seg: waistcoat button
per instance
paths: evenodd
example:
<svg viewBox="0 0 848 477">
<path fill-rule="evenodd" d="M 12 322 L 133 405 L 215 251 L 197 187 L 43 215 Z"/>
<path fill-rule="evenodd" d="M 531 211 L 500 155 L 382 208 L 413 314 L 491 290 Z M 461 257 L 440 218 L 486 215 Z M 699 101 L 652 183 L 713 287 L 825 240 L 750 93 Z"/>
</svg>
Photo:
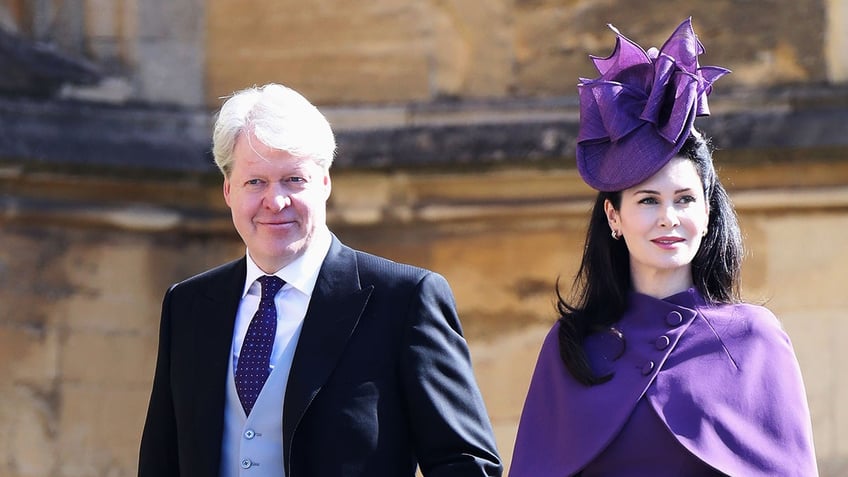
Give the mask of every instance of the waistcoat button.
<svg viewBox="0 0 848 477">
<path fill-rule="evenodd" d="M 670 340 L 668 336 L 662 335 L 664 336 L 661 336 L 656 340 L 655 345 L 657 349 L 662 350 L 666 349 L 670 344 Z"/>
</svg>

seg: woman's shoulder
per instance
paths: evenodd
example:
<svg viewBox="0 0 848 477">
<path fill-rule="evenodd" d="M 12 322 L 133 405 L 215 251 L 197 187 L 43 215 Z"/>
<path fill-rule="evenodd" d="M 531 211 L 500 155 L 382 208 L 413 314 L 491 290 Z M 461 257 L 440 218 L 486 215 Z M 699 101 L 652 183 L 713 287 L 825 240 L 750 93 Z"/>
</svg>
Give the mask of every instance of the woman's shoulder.
<svg viewBox="0 0 848 477">
<path fill-rule="evenodd" d="M 776 315 L 768 308 L 764 306 L 745 302 L 739 303 L 708 305 L 699 308 L 699 312 L 715 324 L 721 324 L 727 326 L 735 325 L 753 332 L 756 331 L 768 332 L 769 330 L 782 329 L 780 322 Z"/>
<path fill-rule="evenodd" d="M 789 338 L 782 324 L 776 315 L 768 308 L 764 306 L 750 303 L 736 303 L 707 306 L 698 310 L 706 320 L 712 329 L 725 343 L 745 343 L 745 348 L 750 348 L 753 343 L 759 343 L 768 347 L 777 344 L 791 347 Z"/>
</svg>

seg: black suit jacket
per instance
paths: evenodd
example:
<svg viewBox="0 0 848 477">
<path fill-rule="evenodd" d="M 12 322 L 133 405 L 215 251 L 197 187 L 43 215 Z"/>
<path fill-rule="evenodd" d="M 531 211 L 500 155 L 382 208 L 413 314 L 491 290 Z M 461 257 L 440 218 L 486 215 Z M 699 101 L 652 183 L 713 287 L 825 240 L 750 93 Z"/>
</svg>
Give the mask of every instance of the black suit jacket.
<svg viewBox="0 0 848 477">
<path fill-rule="evenodd" d="M 295 353 L 284 400 L 283 421 L 284 462 L 288 477 L 412 477 L 417 463 L 425 476 L 496 476 L 502 472 L 489 420 L 473 374 L 450 287 L 439 274 L 397 263 L 345 247 L 334 237 L 316 283 Z M 171 286 L 164 298 L 160 331 L 160 343 L 152 393 L 140 448 L 139 477 L 217 477 L 220 466 L 226 380 L 235 318 L 246 274 L 245 257 Z"/>
</svg>

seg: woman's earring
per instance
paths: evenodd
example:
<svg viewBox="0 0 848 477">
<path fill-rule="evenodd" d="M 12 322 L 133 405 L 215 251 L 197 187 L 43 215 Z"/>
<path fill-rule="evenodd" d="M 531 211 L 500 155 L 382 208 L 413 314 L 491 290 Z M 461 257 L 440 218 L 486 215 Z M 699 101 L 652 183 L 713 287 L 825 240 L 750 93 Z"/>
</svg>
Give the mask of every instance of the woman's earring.
<svg viewBox="0 0 848 477">
<path fill-rule="evenodd" d="M 615 240 L 619 240 L 620 236 L 618 232 L 617 231 L 613 229 L 611 233 L 612 238 Z"/>
<path fill-rule="evenodd" d="M 706 237 L 708 233 L 709 228 L 705 228 L 702 234 L 703 237 Z"/>
</svg>

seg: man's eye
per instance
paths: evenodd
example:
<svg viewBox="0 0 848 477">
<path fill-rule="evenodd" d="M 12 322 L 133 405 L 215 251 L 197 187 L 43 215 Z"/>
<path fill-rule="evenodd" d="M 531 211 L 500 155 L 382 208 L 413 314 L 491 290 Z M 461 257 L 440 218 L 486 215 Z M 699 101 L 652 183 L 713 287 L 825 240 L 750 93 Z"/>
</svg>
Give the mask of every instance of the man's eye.
<svg viewBox="0 0 848 477">
<path fill-rule="evenodd" d="M 306 181 L 306 179 L 302 177 L 297 176 L 293 176 L 288 179 L 288 182 L 297 183 L 305 183 Z"/>
<path fill-rule="evenodd" d="M 249 185 L 253 186 L 258 185 L 262 182 L 261 181 L 260 179 L 253 179 L 246 181 L 245 185 Z"/>
</svg>

